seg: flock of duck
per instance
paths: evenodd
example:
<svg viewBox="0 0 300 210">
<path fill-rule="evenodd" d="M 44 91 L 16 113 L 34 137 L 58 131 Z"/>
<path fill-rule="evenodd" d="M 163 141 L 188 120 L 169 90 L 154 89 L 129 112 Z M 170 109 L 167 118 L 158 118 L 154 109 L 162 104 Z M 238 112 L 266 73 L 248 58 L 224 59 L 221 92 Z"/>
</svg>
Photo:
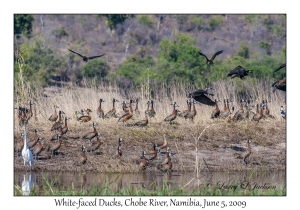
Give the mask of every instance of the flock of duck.
<svg viewBox="0 0 300 210">
<path fill-rule="evenodd" d="M 57 141 L 45 149 L 40 142 L 43 138 L 38 135 L 39 130 L 35 128 L 33 138 L 28 140 L 26 132 L 26 125 L 29 119 L 33 116 L 32 109 L 33 102 L 29 101 L 30 108 L 18 107 L 18 114 L 19 124 L 24 126 L 24 130 L 21 141 L 18 141 L 15 148 L 17 153 L 22 152 L 22 156 L 24 160 L 24 165 L 28 165 L 32 169 L 34 165 L 33 154 L 36 160 L 42 151 L 46 150 L 52 153 L 51 157 L 57 153 L 61 146 L 61 139 L 68 131 L 68 126 L 67 121 L 72 119 L 66 116 L 63 118 L 64 112 L 61 110 L 57 112 L 58 106 L 54 105 L 54 114 L 51 115 L 48 120 L 54 122 L 50 131 L 59 131 L 52 136 L 51 141 Z M 258 123 L 261 119 L 266 118 L 273 119 L 274 117 L 270 112 L 268 105 L 271 101 L 267 100 L 263 100 L 261 104 L 251 105 L 249 100 L 245 101 L 243 98 L 240 102 L 240 108 L 233 115 L 234 107 L 229 108 L 230 99 L 224 99 L 224 109 L 220 110 L 218 103 L 221 100 L 214 99 L 215 107 L 211 113 L 211 119 L 223 119 L 228 123 L 250 119 Z M 142 152 L 140 165 L 141 169 L 145 169 L 149 166 L 154 166 L 148 161 L 153 161 L 159 156 L 166 156 L 156 164 L 157 169 L 164 170 L 171 170 L 172 168 L 171 155 L 167 139 L 170 135 L 164 134 L 162 143 L 153 143 L 153 151 L 147 153 L 143 150 Z M 102 119 L 111 118 L 118 118 L 118 122 L 123 122 L 123 126 L 129 126 L 125 123 L 134 115 L 139 116 L 140 112 L 138 108 L 138 100 L 130 100 L 129 103 L 123 101 L 122 105 L 123 113 L 116 113 L 115 103 L 119 101 L 113 97 L 112 104 L 113 108 L 105 114 L 102 108 L 103 99 L 99 99 L 99 106 L 97 112 L 98 117 Z M 73 164 L 77 166 L 85 165 L 87 158 L 86 151 L 94 154 L 100 147 L 102 143 L 99 138 L 101 135 L 96 129 L 98 123 L 92 122 L 93 130 L 82 136 L 82 139 L 88 140 L 89 144 L 87 148 L 82 144 L 81 153 L 78 158 Z M 197 96 L 189 94 L 190 98 L 187 101 L 187 109 L 182 111 L 177 110 L 176 107 L 179 107 L 176 102 L 170 103 L 173 107 L 173 112 L 163 120 L 170 123 L 178 116 L 193 121 L 197 113 L 195 104 L 204 100 L 195 101 L 200 98 L 198 89 Z M 135 122 L 131 126 L 145 127 L 148 123 L 148 116 L 151 118 L 155 117 L 156 113 L 154 109 L 154 100 L 147 101 L 148 107 L 145 111 L 145 119 Z M 78 122 L 83 123 L 89 122 L 92 118 L 90 114 L 91 109 L 76 111 L 75 114 Z M 113 157 L 121 160 L 122 154 L 122 147 L 123 139 L 119 137 L 117 149 Z M 244 164 L 248 164 L 246 160 L 251 153 L 250 140 L 248 140 L 248 147 L 243 156 L 241 156 Z M 285 113 L 281 105 L 280 112 L 282 119 L 285 119 Z M 207 93 L 207 89 L 201 92 L 206 98 L 204 91 L 208 95 L 214 95 L 211 93 Z M 256 112 L 252 111 L 251 107 L 256 107 Z M 135 109 L 131 108 L 134 102 L 136 104 Z M 161 151 L 166 148 L 165 152 Z"/>
<path fill-rule="evenodd" d="M 209 92 L 210 87 L 203 90 L 200 89 L 188 94 L 187 93 L 188 101 L 186 99 L 187 109 L 180 112 L 177 108 L 178 106 L 176 102 L 170 103 L 173 107 L 173 112 L 163 119 L 165 121 L 171 123 L 178 117 L 189 119 L 193 122 L 197 112 L 194 104 L 200 103 L 210 106 L 215 106 L 211 113 L 211 119 L 223 119 L 228 123 L 250 119 L 259 123 L 260 119 L 267 118 L 271 119 L 275 117 L 271 114 L 268 106 L 269 100 L 263 100 L 261 104 L 257 104 L 251 105 L 249 100 L 240 100 L 240 108 L 233 115 L 234 107 L 229 108 L 230 99 L 224 99 L 224 107 L 221 111 L 218 104 L 221 100 L 213 100 L 209 98 L 215 94 Z M 59 132 L 52 136 L 51 141 L 57 141 L 47 148 L 44 149 L 40 141 L 44 139 L 38 135 L 39 130 L 35 128 L 34 137 L 29 140 L 26 133 L 26 125 L 33 115 L 32 108 L 33 103 L 30 99 L 29 108 L 21 107 L 16 108 L 18 112 L 19 125 L 24 127 L 24 131 L 22 135 L 21 141 L 16 143 L 15 149 L 18 154 L 21 152 L 25 165 L 29 166 L 30 170 L 34 167 L 33 154 L 37 160 L 42 150 L 51 151 L 54 156 L 61 147 L 61 139 L 68 131 L 68 126 L 67 121 L 72 118 L 61 116 L 65 113 L 60 109 L 57 113 L 58 106 L 54 105 L 54 114 L 51 115 L 48 120 L 54 123 L 50 131 Z M 156 165 L 157 169 L 164 170 L 172 170 L 172 165 L 171 156 L 175 155 L 170 152 L 167 139 L 169 134 L 164 134 L 162 143 L 153 143 L 153 151 L 147 153 L 142 151 L 140 166 L 142 170 L 153 165 L 148 161 L 152 161 L 159 156 L 166 156 Z M 103 98 L 99 100 L 99 106 L 97 109 L 97 116 L 102 119 L 111 118 L 118 118 L 118 122 L 122 122 L 124 126 L 128 126 L 127 121 L 134 116 L 139 116 L 140 112 L 138 107 L 139 99 L 128 101 L 130 102 L 122 101 L 122 113 L 116 113 L 115 103 L 119 100 L 113 98 L 112 103 L 112 109 L 106 113 L 102 109 Z M 94 152 L 99 149 L 101 143 L 99 138 L 101 134 L 96 129 L 97 123 L 93 122 L 93 130 L 81 137 L 89 141 L 89 146 L 86 148 L 83 144 L 81 147 L 81 153 L 74 163 L 77 166 L 83 166 L 87 161 L 87 156 L 85 151 L 90 152 L 94 155 Z M 148 107 L 145 111 L 145 119 L 136 122 L 130 126 L 144 127 L 148 125 L 148 117 L 151 118 L 155 117 L 156 113 L 154 109 L 154 101 L 152 100 L 147 102 Z M 75 112 L 76 120 L 81 123 L 85 123 L 91 121 L 91 109 L 81 110 Z M 242 79 L 252 71 L 243 69 L 241 66 L 238 66 L 227 75 L 230 76 L 230 83 L 232 83 L 232 78 L 238 77 Z M 284 78 L 272 84 L 275 89 L 286 91 L 286 82 Z M 122 147 L 123 139 L 119 138 L 117 147 L 114 158 L 122 159 Z M 244 165 L 248 163 L 246 159 L 250 156 L 251 152 L 250 144 L 253 140 L 247 140 L 248 147 L 242 157 Z M 224 51 L 219 51 L 209 60 L 203 53 L 198 53 L 205 57 L 208 65 L 212 64 L 215 57 Z M 89 57 L 83 56 L 71 50 L 70 51 L 77 54 L 82 57 L 85 62 L 96 57 L 100 57 L 104 55 Z M 285 113 L 281 105 L 280 110 L 281 119 L 285 119 Z M 284 64 L 274 71 L 277 71 L 286 66 Z M 256 107 L 256 111 L 252 111 L 252 107 Z M 135 103 L 135 109 L 132 108 L 133 103 Z M 165 148 L 165 152 L 161 151 Z"/>
</svg>

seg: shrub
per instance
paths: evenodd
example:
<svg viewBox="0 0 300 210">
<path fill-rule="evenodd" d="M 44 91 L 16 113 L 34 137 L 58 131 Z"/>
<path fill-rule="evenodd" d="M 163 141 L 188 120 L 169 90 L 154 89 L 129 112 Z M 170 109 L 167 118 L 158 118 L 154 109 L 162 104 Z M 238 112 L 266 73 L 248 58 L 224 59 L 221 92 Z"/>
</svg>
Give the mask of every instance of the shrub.
<svg viewBox="0 0 300 210">
<path fill-rule="evenodd" d="M 258 46 L 265 50 L 267 54 L 267 55 L 271 55 L 271 44 L 268 42 L 260 41 L 262 42 L 258 42 L 257 45 Z"/>
<path fill-rule="evenodd" d="M 17 35 L 22 34 L 26 37 L 28 37 L 32 31 L 32 24 L 34 20 L 33 16 L 32 15 L 22 14 L 15 14 L 14 17 L 14 34 Z"/>
<path fill-rule="evenodd" d="M 250 52 L 248 44 L 245 42 L 241 42 L 241 43 L 239 47 L 236 51 L 238 56 L 244 57 L 245 58 L 249 58 L 250 54 Z"/>
<path fill-rule="evenodd" d="M 208 22 L 210 30 L 215 30 L 215 28 L 221 26 L 223 24 L 223 20 L 221 16 L 217 16 L 209 18 Z"/>
<path fill-rule="evenodd" d="M 147 15 L 141 15 L 138 19 L 139 23 L 148 27 L 152 27 L 154 23 L 154 21 Z"/>
<path fill-rule="evenodd" d="M 87 64 L 83 66 L 81 74 L 82 74 L 82 76 L 93 78 L 94 77 L 105 77 L 107 74 L 110 68 L 109 66 L 106 62 L 101 59 L 96 59 L 94 60 L 90 60 Z"/>
<path fill-rule="evenodd" d="M 191 16 L 190 18 L 190 22 L 195 29 L 196 26 L 198 30 L 201 30 L 204 26 L 205 23 L 202 17 Z"/>
<path fill-rule="evenodd" d="M 57 38 L 61 38 L 65 36 L 68 36 L 68 33 L 66 32 L 64 27 L 63 27 L 56 29 L 52 31 L 52 34 L 56 36 Z"/>
</svg>

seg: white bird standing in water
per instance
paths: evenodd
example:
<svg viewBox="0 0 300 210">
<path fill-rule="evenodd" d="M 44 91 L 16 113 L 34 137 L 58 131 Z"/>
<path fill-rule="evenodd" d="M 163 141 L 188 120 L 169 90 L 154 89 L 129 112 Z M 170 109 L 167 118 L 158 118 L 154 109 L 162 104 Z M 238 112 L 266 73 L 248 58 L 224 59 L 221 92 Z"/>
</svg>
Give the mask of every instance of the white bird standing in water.
<svg viewBox="0 0 300 210">
<path fill-rule="evenodd" d="M 27 143 L 26 127 L 27 122 L 24 122 L 24 146 L 22 152 L 22 157 L 24 160 L 24 165 L 28 165 L 30 167 L 30 171 L 32 168 L 33 170 L 34 164 L 33 156 L 31 151 L 28 147 Z"/>
</svg>

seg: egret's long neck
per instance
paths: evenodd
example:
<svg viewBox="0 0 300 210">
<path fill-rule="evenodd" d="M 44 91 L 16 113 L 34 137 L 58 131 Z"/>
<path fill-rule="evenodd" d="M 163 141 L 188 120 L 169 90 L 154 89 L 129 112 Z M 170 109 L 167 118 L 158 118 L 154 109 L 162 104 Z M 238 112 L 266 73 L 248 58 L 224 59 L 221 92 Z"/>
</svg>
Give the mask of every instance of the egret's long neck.
<svg viewBox="0 0 300 210">
<path fill-rule="evenodd" d="M 24 122 L 24 148 L 27 148 L 27 141 L 26 128 L 26 122 Z"/>
</svg>

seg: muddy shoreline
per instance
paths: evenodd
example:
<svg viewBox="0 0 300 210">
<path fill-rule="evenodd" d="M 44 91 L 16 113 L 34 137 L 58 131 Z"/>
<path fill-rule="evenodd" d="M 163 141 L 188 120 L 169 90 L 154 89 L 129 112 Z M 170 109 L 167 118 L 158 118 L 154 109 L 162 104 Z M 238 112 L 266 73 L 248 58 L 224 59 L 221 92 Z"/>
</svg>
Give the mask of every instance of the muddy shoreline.
<svg viewBox="0 0 300 210">
<path fill-rule="evenodd" d="M 39 161 L 34 161 L 35 167 L 32 171 L 85 171 L 123 173 L 131 173 L 142 172 L 139 167 L 140 159 L 143 149 L 147 152 L 151 152 L 153 143 L 159 143 L 163 141 L 163 133 L 168 133 L 170 136 L 168 143 L 172 153 L 176 153 L 172 158 L 173 170 L 180 172 L 195 172 L 196 168 L 195 160 L 197 154 L 198 162 L 198 169 L 201 171 L 219 171 L 232 172 L 253 170 L 258 171 L 286 171 L 286 124 L 279 121 L 270 121 L 266 120 L 262 121 L 258 124 L 250 121 L 246 121 L 229 124 L 221 120 L 213 122 L 199 121 L 195 123 L 187 122 L 180 119 L 172 125 L 165 123 L 152 123 L 145 128 L 131 127 L 129 122 L 129 126 L 124 128 L 121 124 L 115 123 L 113 119 L 105 121 L 100 121 L 97 130 L 103 135 L 99 138 L 102 143 L 99 149 L 93 155 L 87 152 L 87 162 L 81 167 L 74 166 L 74 162 L 81 152 L 81 145 L 89 146 L 87 141 L 81 138 L 84 134 L 91 130 L 91 122 L 83 125 L 71 124 L 68 133 L 64 135 L 61 148 L 58 151 L 58 155 L 51 158 L 51 152 L 43 151 L 40 155 Z M 233 148 L 247 148 L 247 139 L 253 139 L 251 146 L 252 151 L 248 160 L 250 164 L 244 165 L 242 159 L 237 158 L 243 152 L 234 150 Z M 50 132 L 48 128 L 44 127 L 39 135 L 43 137 L 42 145 L 45 148 L 54 143 L 49 140 L 54 133 Z M 14 171 L 29 171 L 29 168 L 24 166 L 23 159 L 18 157 L 16 152 L 14 152 Z M 120 136 L 126 141 L 122 146 L 123 154 L 121 160 L 115 159 L 112 156 L 115 152 L 117 148 L 117 141 Z M 37 122 L 28 126 L 28 137 L 32 138 L 34 129 L 45 125 L 41 125 Z M 153 171 L 157 170 L 155 166 L 160 160 L 149 161 L 152 166 L 146 169 L 146 171 Z M 15 130 L 15 140 L 14 144 L 19 141 L 22 128 Z"/>
</svg>

